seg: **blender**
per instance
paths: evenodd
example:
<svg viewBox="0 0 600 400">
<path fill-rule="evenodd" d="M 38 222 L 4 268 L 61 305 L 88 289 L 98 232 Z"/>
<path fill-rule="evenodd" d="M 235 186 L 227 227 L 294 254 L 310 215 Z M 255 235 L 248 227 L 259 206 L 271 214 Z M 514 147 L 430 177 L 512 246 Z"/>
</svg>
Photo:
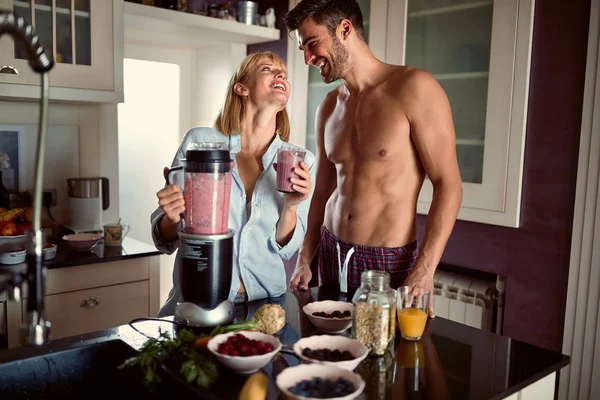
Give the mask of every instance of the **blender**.
<svg viewBox="0 0 600 400">
<path fill-rule="evenodd" d="M 234 231 L 228 228 L 229 209 L 232 177 L 231 173 L 232 163 L 228 147 L 225 143 L 192 143 L 186 150 L 182 166 L 171 168 L 167 175 L 167 183 L 171 183 L 172 174 L 181 170 L 184 175 L 184 184 L 183 191 L 186 207 L 182 220 L 182 229 L 178 232 L 179 248 L 177 256 L 179 260 L 179 281 L 181 297 L 175 308 L 174 319 L 181 324 L 197 328 L 209 328 L 232 322 L 234 318 L 234 305 L 228 298 L 232 280 L 233 243 Z"/>
</svg>

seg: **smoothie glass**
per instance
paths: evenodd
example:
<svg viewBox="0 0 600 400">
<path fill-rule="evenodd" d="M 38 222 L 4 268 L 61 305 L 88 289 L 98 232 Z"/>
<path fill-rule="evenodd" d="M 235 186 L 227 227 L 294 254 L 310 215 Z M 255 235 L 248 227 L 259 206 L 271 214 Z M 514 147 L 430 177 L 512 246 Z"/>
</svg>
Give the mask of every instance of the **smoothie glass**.
<svg viewBox="0 0 600 400">
<path fill-rule="evenodd" d="M 402 338 L 409 340 L 419 340 L 423 334 L 427 322 L 430 297 L 429 291 L 423 293 L 415 294 L 408 286 L 403 286 L 398 289 L 398 301 L 397 312 L 398 324 Z"/>
<path fill-rule="evenodd" d="M 286 193 L 294 193 L 290 179 L 296 175 L 293 171 L 294 167 L 299 167 L 300 162 L 305 160 L 305 151 L 299 150 L 298 148 L 290 146 L 281 146 L 277 155 L 277 190 Z"/>
</svg>

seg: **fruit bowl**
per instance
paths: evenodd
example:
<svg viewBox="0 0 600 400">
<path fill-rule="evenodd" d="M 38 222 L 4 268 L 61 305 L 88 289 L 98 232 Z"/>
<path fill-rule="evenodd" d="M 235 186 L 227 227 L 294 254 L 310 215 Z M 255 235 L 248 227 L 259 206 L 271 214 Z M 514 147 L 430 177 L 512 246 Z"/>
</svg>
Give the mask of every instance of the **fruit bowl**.
<svg viewBox="0 0 600 400">
<path fill-rule="evenodd" d="M 303 308 L 303 310 L 313 324 L 320 330 L 327 333 L 341 333 L 343 332 L 352 326 L 352 315 L 354 307 L 352 303 L 341 301 L 336 301 L 327 300 L 323 301 L 320 301 L 308 303 Z M 336 311 L 344 312 L 345 311 L 350 311 L 350 317 L 338 318 L 330 318 L 313 315 L 316 312 L 324 312 L 330 314 Z"/>
<path fill-rule="evenodd" d="M 311 400 L 319 398 L 325 398 L 324 396 L 318 397 L 314 396 L 312 397 L 305 391 L 302 393 L 293 393 L 292 390 L 297 391 L 297 387 L 304 381 L 309 381 L 318 380 L 320 389 L 326 384 L 322 383 L 328 379 L 335 382 L 340 378 L 350 383 L 354 389 L 351 393 L 334 397 L 328 397 L 329 400 L 349 400 L 358 397 L 363 391 L 365 386 L 365 382 L 359 374 L 329 365 L 307 364 L 302 365 L 286 368 L 276 376 L 276 384 L 280 391 L 285 394 L 287 398 L 302 400 Z"/>
<path fill-rule="evenodd" d="M 308 363 L 327 365 L 333 366 L 350 371 L 352 371 L 369 355 L 369 349 L 357 340 L 337 335 L 315 335 L 303 338 L 299 340 L 293 345 L 293 349 L 296 355 L 302 360 Z M 304 349 L 317 350 L 326 350 L 333 351 L 337 350 L 342 353 L 347 351 L 353 358 L 349 360 L 337 361 L 320 360 L 304 354 Z"/>
<path fill-rule="evenodd" d="M 207 348 L 219 362 L 226 367 L 236 372 L 243 374 L 248 374 L 256 372 L 270 362 L 273 358 L 281 349 L 282 345 L 278 338 L 258 331 L 244 331 L 242 332 L 233 332 L 217 335 L 208 342 Z M 227 342 L 227 340 L 236 335 L 241 335 L 249 339 L 255 340 L 268 343 L 273 347 L 273 350 L 265 354 L 245 356 L 238 356 L 222 354 L 218 350 L 220 344 Z"/>
<path fill-rule="evenodd" d="M 63 235 L 62 239 L 66 244 L 74 250 L 79 251 L 84 251 L 88 250 L 101 239 L 102 239 L 103 235 L 102 234 L 88 233 L 80 233 L 78 234 Z"/>
</svg>

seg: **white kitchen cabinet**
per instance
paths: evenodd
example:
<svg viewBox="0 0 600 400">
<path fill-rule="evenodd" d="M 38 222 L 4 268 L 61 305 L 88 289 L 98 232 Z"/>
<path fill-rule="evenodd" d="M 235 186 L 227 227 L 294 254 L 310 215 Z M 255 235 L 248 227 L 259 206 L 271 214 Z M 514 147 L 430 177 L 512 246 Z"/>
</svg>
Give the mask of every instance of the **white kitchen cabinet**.
<svg viewBox="0 0 600 400">
<path fill-rule="evenodd" d="M 55 60 L 55 65 L 50 72 L 50 99 L 97 102 L 117 102 L 122 101 L 123 7 L 123 0 L 0 0 L 0 9 L 9 10 L 33 25 L 36 33 L 48 54 Z M 28 65 L 22 45 L 7 36 L 0 39 L 0 64 L 10 66 L 17 70 L 18 74 L 0 73 L 0 98 L 33 98 L 39 96 L 40 77 Z"/>
<path fill-rule="evenodd" d="M 62 338 L 116 327 L 127 323 L 135 318 L 144 317 L 154 317 L 159 311 L 159 258 L 155 256 L 136 258 L 118 261 L 52 269 L 47 270 L 44 302 L 47 320 L 51 323 L 51 335 L 53 340 Z M 19 331 L 21 325 L 27 321 L 27 288 L 23 287 L 23 299 L 19 302 L 7 301 L 7 324 L 8 344 L 9 348 L 21 346 Z"/>
<path fill-rule="evenodd" d="M 47 318 L 52 324 L 51 334 L 53 340 L 76 335 L 115 327 L 126 323 L 141 316 L 148 316 L 148 307 L 149 289 L 147 281 L 136 282 L 114 285 L 45 296 L 45 303 Z M 26 299 L 22 304 L 22 313 L 26 316 Z"/>
<path fill-rule="evenodd" d="M 373 0 L 360 2 L 363 11 L 369 45 L 377 57 L 393 64 L 409 65 L 425 69 L 432 73 L 446 91 L 451 105 L 457 140 L 457 155 L 463 181 L 463 200 L 458 219 L 512 227 L 519 227 L 522 172 L 525 136 L 533 21 L 534 0 Z M 291 41 L 288 53 L 293 88 L 290 109 L 293 141 L 314 151 L 314 114 L 319 103 L 336 84 L 324 85 L 317 71 L 309 72 L 295 43 Z M 433 190 L 430 180 L 426 180 L 419 198 L 418 213 L 427 214 L 431 203 Z M 297 2 L 292 0 L 290 8 Z"/>
</svg>

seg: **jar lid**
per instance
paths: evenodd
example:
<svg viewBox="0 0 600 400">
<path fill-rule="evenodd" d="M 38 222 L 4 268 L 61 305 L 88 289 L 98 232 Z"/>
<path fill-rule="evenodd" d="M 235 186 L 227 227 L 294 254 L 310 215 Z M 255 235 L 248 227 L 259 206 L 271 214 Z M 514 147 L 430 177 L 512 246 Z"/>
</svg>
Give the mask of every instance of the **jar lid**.
<svg viewBox="0 0 600 400">
<path fill-rule="evenodd" d="M 222 142 L 194 142 L 189 145 L 186 150 L 186 155 L 183 161 L 192 162 L 198 162 L 227 163 L 231 162 L 231 156 L 227 144 Z"/>
<path fill-rule="evenodd" d="M 361 284 L 368 284 L 377 286 L 382 287 L 390 285 L 391 278 L 389 273 L 385 271 L 369 270 L 367 271 L 363 271 L 361 275 Z"/>
</svg>

